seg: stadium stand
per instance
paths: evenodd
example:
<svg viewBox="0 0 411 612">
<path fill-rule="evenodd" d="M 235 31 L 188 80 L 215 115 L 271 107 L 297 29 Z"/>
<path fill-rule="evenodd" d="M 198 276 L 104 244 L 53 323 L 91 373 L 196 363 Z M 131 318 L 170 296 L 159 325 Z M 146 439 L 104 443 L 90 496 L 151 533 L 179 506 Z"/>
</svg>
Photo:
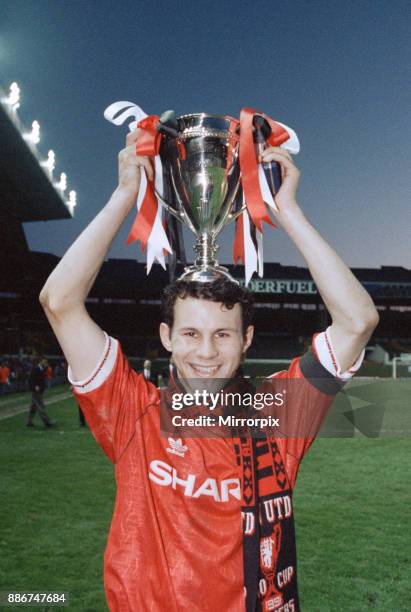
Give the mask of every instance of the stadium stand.
<svg viewBox="0 0 411 612">
<path fill-rule="evenodd" d="M 159 297 L 168 280 L 168 275 L 158 268 L 153 270 L 148 281 L 145 270 L 145 265 L 131 260 L 109 260 L 104 265 L 87 301 L 87 306 L 91 315 L 102 327 L 121 340 L 127 354 L 142 357 L 146 355 L 165 356 L 158 339 L 159 307 Z M 16 258 L 10 253 L 4 253 L 2 257 L 8 271 L 0 280 L 0 354 L 16 354 L 21 347 L 37 346 L 38 351 L 51 355 L 60 355 L 60 349 L 51 331 L 38 302 L 38 294 L 48 275 L 59 261 L 58 256 L 26 250 L 24 257 Z M 328 316 L 318 293 L 260 292 L 256 293 L 256 340 L 248 356 L 264 358 L 289 358 L 299 352 L 311 335 L 328 324 Z M 388 272 L 383 268 L 378 271 L 380 280 L 372 282 L 376 291 L 370 291 L 378 307 L 381 319 L 371 344 L 389 344 L 390 356 L 404 352 L 411 343 L 411 297 L 405 297 L 396 275 L 397 271 L 392 269 Z M 274 264 L 266 264 L 266 278 L 286 283 L 290 279 L 289 268 Z M 399 286 L 399 295 L 386 297 L 377 294 L 389 284 Z M 354 270 L 354 274 L 368 287 L 368 272 L 375 276 L 376 270 Z M 408 286 L 411 287 L 411 272 L 398 267 L 398 277 L 408 273 Z M 301 279 L 307 278 L 307 270 L 303 268 L 292 268 L 292 274 L 299 270 Z M 240 277 L 242 269 L 232 269 L 233 273 Z"/>
</svg>

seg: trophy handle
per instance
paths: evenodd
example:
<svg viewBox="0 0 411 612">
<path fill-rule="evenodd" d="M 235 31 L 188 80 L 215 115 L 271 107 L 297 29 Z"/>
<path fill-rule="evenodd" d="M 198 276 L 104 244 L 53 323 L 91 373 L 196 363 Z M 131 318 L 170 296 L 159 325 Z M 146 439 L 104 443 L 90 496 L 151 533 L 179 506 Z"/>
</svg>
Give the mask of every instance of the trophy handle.
<svg viewBox="0 0 411 612">
<path fill-rule="evenodd" d="M 167 202 L 163 198 L 155 188 L 155 194 L 158 199 L 168 212 L 181 222 L 186 223 L 189 227 L 195 234 L 197 233 L 192 223 L 186 214 L 184 209 L 177 211 Z"/>
<path fill-rule="evenodd" d="M 245 211 L 247 207 L 246 204 L 243 204 L 241 208 L 235 212 L 228 215 L 228 220 L 227 225 L 234 221 L 235 220 L 239 217 L 241 213 Z"/>
<path fill-rule="evenodd" d="M 225 226 L 230 224 L 234 220 L 241 214 L 245 208 L 245 203 L 240 209 L 234 212 L 231 212 L 222 217 L 219 222 L 213 230 L 213 236 L 216 237 Z M 234 192 L 231 197 L 231 202 L 228 208 L 231 208 L 235 202 L 236 197 L 238 193 L 240 186 L 240 181 L 238 181 L 237 185 Z"/>
</svg>

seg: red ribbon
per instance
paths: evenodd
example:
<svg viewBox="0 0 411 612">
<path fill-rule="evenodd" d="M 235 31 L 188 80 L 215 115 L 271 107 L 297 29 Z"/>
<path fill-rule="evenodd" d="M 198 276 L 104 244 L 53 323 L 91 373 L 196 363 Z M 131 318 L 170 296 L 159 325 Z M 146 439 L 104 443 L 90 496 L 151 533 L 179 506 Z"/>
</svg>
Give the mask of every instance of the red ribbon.
<svg viewBox="0 0 411 612">
<path fill-rule="evenodd" d="M 139 240 L 141 244 L 141 249 L 144 254 L 144 252 L 157 215 L 158 204 L 154 189 L 155 173 L 155 169 L 153 169 L 154 176 L 152 182 L 147 179 L 147 186 L 144 198 L 140 208 L 135 218 L 127 240 L 128 245 L 135 241 Z M 161 134 L 156 130 L 159 122 L 159 117 L 155 115 L 150 115 L 139 122 L 137 126 L 141 131 L 136 147 L 136 154 L 142 156 L 155 157 L 159 152 L 161 140 Z"/>
<path fill-rule="evenodd" d="M 261 223 L 265 222 L 274 227 L 274 225 L 267 213 L 266 206 L 262 197 L 259 183 L 258 170 L 258 163 L 253 136 L 253 119 L 254 115 L 260 115 L 267 121 L 271 128 L 272 132 L 267 141 L 272 146 L 278 146 L 289 139 L 289 134 L 284 128 L 265 114 L 250 108 L 243 108 L 240 114 L 240 149 L 239 153 L 241 173 L 241 181 L 244 193 L 247 209 L 253 222 L 259 231 L 263 231 Z"/>
<path fill-rule="evenodd" d="M 140 121 L 137 126 L 141 131 L 137 144 L 136 149 L 137 154 L 143 156 L 153 157 L 159 153 L 159 151 L 161 140 L 161 134 L 156 130 L 159 123 L 159 117 L 156 115 L 150 115 Z"/>
<path fill-rule="evenodd" d="M 157 215 L 158 205 L 154 190 L 154 183 L 147 180 L 147 186 L 144 198 L 140 208 L 135 218 L 127 240 L 128 245 L 138 240 L 141 242 L 141 250 L 144 254 L 145 249 Z"/>
</svg>

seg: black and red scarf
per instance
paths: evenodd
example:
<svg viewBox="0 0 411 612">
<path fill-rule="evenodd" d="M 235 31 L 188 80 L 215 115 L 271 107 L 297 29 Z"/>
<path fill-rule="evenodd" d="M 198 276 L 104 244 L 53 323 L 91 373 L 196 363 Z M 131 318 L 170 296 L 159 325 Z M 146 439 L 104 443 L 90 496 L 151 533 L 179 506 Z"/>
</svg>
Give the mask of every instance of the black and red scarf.
<svg viewBox="0 0 411 612">
<path fill-rule="evenodd" d="M 292 492 L 286 474 L 283 461 L 276 442 L 271 438 L 258 439 L 250 437 L 236 439 L 234 446 L 237 460 L 242 476 L 242 493 L 244 580 L 246 591 L 246 612 L 264 612 L 278 609 L 298 612 L 299 608 L 296 568 L 296 553 L 294 521 L 292 507 Z"/>
<path fill-rule="evenodd" d="M 246 598 L 246 612 L 270 612 L 279 609 L 300 612 L 297 583 L 295 531 L 292 504 L 292 492 L 279 449 L 274 437 L 253 437 L 253 431 L 246 428 L 241 430 L 231 430 L 236 461 L 240 473 L 242 498 L 244 579 Z M 227 392 L 252 393 L 254 389 L 250 382 L 244 378 L 241 367 L 234 378 L 228 381 L 223 388 Z M 249 409 L 224 406 L 220 409 L 224 415 L 250 416 Z M 168 389 L 169 394 L 176 387 L 183 391 L 184 387 L 173 366 Z M 197 416 L 190 410 L 190 416 Z"/>
</svg>

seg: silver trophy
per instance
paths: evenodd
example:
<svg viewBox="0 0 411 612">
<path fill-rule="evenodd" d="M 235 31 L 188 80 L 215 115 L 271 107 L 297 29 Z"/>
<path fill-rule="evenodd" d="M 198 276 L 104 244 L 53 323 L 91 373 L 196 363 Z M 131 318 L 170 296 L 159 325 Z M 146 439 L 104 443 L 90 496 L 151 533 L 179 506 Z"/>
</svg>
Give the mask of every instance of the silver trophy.
<svg viewBox="0 0 411 612">
<path fill-rule="evenodd" d="M 269 216 L 261 209 L 264 204 L 268 212 L 278 210 L 274 198 L 281 186 L 281 168 L 277 162 L 263 162 L 254 167 L 265 146 L 282 146 L 295 155 L 299 150 L 299 142 L 294 130 L 251 108 L 242 108 L 239 120 L 229 116 L 198 113 L 177 117 L 175 111 L 167 111 L 160 116 L 147 114 L 138 106 L 130 102 L 118 101 L 105 108 L 104 117 L 119 126 L 131 117 L 135 119 L 129 126 L 130 131 L 139 128 L 145 132 L 138 154 L 158 159 L 154 184 L 156 198 L 173 218 L 165 218 L 169 235 L 165 234 L 161 212 L 152 202 L 153 192 L 147 200 L 147 190 L 140 204 L 138 212 L 127 243 L 140 239 L 143 252 L 148 243 L 147 256 L 148 272 L 156 259 L 164 268 L 164 255 L 170 253 L 170 270 L 174 270 L 176 260 L 186 263 L 181 237 L 181 227 L 176 220 L 189 227 L 196 237 L 194 265 L 186 267 L 181 279 L 204 282 L 211 282 L 223 276 L 237 283 L 226 267 L 220 266 L 216 258 L 218 247 L 216 240 L 223 227 L 244 213 L 236 230 L 234 257 L 243 261 L 246 269 L 246 282 L 255 271 L 262 277 L 262 222 L 270 222 Z M 250 145 L 255 147 L 255 161 L 250 150 Z M 242 148 L 240 156 L 240 127 Z M 245 203 L 244 191 L 248 194 Z"/>
<path fill-rule="evenodd" d="M 223 275 L 235 282 L 227 268 L 219 265 L 216 256 L 218 249 L 216 238 L 225 225 L 234 220 L 244 209 L 240 184 L 239 147 L 239 133 L 233 129 L 233 123 L 230 117 L 205 114 L 201 113 L 185 115 L 177 118 L 174 112 L 168 111 L 161 116 L 158 128 L 163 136 L 160 148 L 160 154 L 163 170 L 163 193 L 156 192 L 157 197 L 169 212 L 193 231 L 197 238 L 194 248 L 197 255 L 193 266 L 186 267 L 181 279 L 204 282 L 212 282 Z"/>
</svg>

